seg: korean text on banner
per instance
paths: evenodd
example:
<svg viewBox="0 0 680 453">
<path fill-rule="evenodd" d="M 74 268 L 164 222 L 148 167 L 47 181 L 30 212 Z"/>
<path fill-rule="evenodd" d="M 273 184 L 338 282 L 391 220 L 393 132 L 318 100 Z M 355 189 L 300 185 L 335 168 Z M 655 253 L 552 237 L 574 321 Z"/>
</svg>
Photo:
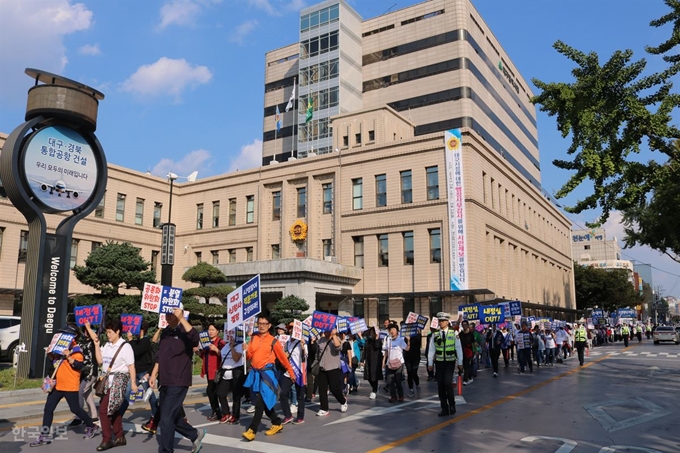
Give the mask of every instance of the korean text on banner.
<svg viewBox="0 0 680 453">
<path fill-rule="evenodd" d="M 183 290 L 180 288 L 171 287 L 167 286 L 162 286 L 161 300 L 160 309 L 159 313 L 172 313 L 173 310 L 177 308 L 181 308 L 181 301 Z"/>
<path fill-rule="evenodd" d="M 510 315 L 513 316 L 521 316 L 522 314 L 521 302 L 519 301 L 510 301 L 508 303 L 510 307 Z"/>
<path fill-rule="evenodd" d="M 359 319 L 356 321 L 351 321 L 350 324 L 350 332 L 355 335 L 359 333 L 362 333 L 367 330 L 367 326 L 365 320 L 363 319 Z"/>
<path fill-rule="evenodd" d="M 318 311 L 314 311 L 312 317 L 312 327 L 316 329 L 320 332 L 331 331 L 336 328 L 337 320 L 337 315 L 332 314 Z"/>
<path fill-rule="evenodd" d="M 402 326 L 400 330 L 400 336 L 405 337 L 410 337 L 418 334 L 419 329 L 417 324 L 414 323 L 410 324 L 407 323 Z"/>
<path fill-rule="evenodd" d="M 260 288 L 260 275 L 258 275 L 246 282 L 242 287 L 243 313 L 243 319 L 245 320 L 256 317 L 261 311 Z"/>
<path fill-rule="evenodd" d="M 302 321 L 303 323 L 304 324 L 311 327 L 312 323 L 312 317 L 311 315 L 306 318 L 306 319 Z"/>
<path fill-rule="evenodd" d="M 143 319 L 143 315 L 131 314 L 122 314 L 120 318 L 122 326 L 122 331 L 126 333 L 129 332 L 133 335 L 139 335 L 141 331 L 141 326 Z"/>
<path fill-rule="evenodd" d="M 228 322 L 227 330 L 232 330 L 244 323 L 243 313 L 242 292 L 242 287 L 238 287 L 227 296 L 227 324 Z"/>
<path fill-rule="evenodd" d="M 479 321 L 480 305 L 478 304 L 471 304 L 469 305 L 459 306 L 459 311 L 461 311 L 463 315 L 463 319 L 470 321 Z"/>
<path fill-rule="evenodd" d="M 64 351 L 69 349 L 73 340 L 75 337 L 75 335 L 66 333 L 59 333 L 54 335 L 52 340 L 46 352 L 48 353 L 52 353 L 56 355 L 62 355 Z"/>
<path fill-rule="evenodd" d="M 430 329 L 439 329 L 439 325 L 438 318 L 434 317 L 432 317 L 432 320 L 430 324 Z"/>
<path fill-rule="evenodd" d="M 287 349 L 287 344 L 290 339 L 290 336 L 288 335 L 281 335 L 277 336 L 277 338 L 278 341 L 281 345 L 285 352 Z"/>
<path fill-rule="evenodd" d="M 96 305 L 75 307 L 74 312 L 77 326 L 83 326 L 86 321 L 91 325 L 100 325 L 102 321 L 102 307 L 101 303 Z"/>
<path fill-rule="evenodd" d="M 418 318 L 418 314 L 417 314 L 413 312 L 409 312 L 405 322 L 407 323 L 405 324 L 413 324 L 417 322 Z"/>
<path fill-rule="evenodd" d="M 343 317 L 338 317 L 337 322 L 337 330 L 339 333 L 343 332 L 347 332 L 349 329 L 349 324 L 347 319 Z"/>
<path fill-rule="evenodd" d="M 159 316 L 159 328 L 162 329 L 167 328 L 168 324 L 165 313 L 160 313 Z M 189 318 L 190 313 L 189 311 L 183 310 L 183 315 L 186 320 L 190 319 Z"/>
<path fill-rule="evenodd" d="M 228 330 L 228 323 L 224 322 L 224 333 L 223 338 L 226 343 L 229 343 L 233 339 L 236 344 L 244 342 L 244 329 L 245 325 L 232 330 Z"/>
<path fill-rule="evenodd" d="M 421 315 L 418 315 L 418 318 L 416 322 L 417 325 L 420 330 L 424 330 L 429 320 L 429 318 L 425 316 Z"/>
<path fill-rule="evenodd" d="M 463 168 L 462 135 L 460 129 L 453 129 L 445 132 L 445 156 L 448 199 L 449 244 L 450 258 L 450 287 L 451 291 L 468 289 L 467 275 L 468 271 L 466 243 L 465 216 L 465 198 Z"/>
<path fill-rule="evenodd" d="M 297 319 L 293 319 L 293 327 L 291 337 L 294 339 L 302 341 L 303 339 L 303 325 L 301 321 Z"/>
<path fill-rule="evenodd" d="M 144 285 L 141 302 L 141 309 L 147 311 L 156 313 L 160 313 L 161 296 L 162 290 L 162 286 L 157 284 L 145 283 Z"/>
<path fill-rule="evenodd" d="M 210 347 L 211 342 L 208 331 L 203 331 L 199 332 L 199 345 L 200 349 L 206 349 Z"/>
<path fill-rule="evenodd" d="M 503 322 L 505 313 L 503 307 L 496 305 L 490 305 L 488 306 L 482 306 L 481 314 L 480 319 L 481 323 L 486 324 L 497 324 Z"/>
</svg>

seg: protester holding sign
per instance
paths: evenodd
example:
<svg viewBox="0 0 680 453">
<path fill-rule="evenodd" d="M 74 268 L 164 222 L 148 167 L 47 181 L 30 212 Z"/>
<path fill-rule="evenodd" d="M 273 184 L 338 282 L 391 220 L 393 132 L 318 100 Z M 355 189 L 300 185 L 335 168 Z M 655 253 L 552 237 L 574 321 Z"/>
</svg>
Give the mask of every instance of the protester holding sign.
<svg viewBox="0 0 680 453">
<path fill-rule="evenodd" d="M 364 351 L 364 380 L 367 380 L 371 386 L 371 392 L 368 399 L 376 399 L 378 390 L 378 382 L 383 379 L 383 365 L 382 342 L 377 333 L 376 329 L 372 328 L 365 332 L 364 336 L 366 340 Z"/>
<path fill-rule="evenodd" d="M 324 416 L 328 415 L 329 404 L 328 393 L 329 389 L 335 398 L 341 405 L 341 412 L 346 412 L 348 408 L 347 399 L 343 394 L 341 386 L 342 376 L 340 361 L 340 355 L 342 344 L 335 328 L 333 328 L 325 331 L 323 336 L 318 340 L 318 351 L 319 371 L 317 378 L 319 389 L 320 409 L 317 413 L 318 416 Z"/>
<path fill-rule="evenodd" d="M 80 371 L 83 365 L 83 356 L 76 340 L 80 333 L 74 325 L 67 325 L 61 332 L 71 335 L 72 340 L 69 348 L 65 349 L 59 356 L 51 353 L 47 355 L 53 362 L 55 369 L 56 385 L 49 391 L 45 405 L 42 424 L 41 433 L 36 441 L 30 444 L 31 448 L 51 444 L 51 427 L 54 411 L 61 399 L 65 398 L 72 413 L 85 423 L 86 427 L 84 438 L 91 439 L 97 434 L 98 428 L 79 404 L 78 395 L 80 384 Z"/>
<path fill-rule="evenodd" d="M 281 377 L 280 382 L 280 399 L 281 407 L 284 417 L 282 424 L 287 424 L 291 422 L 294 424 L 300 424 L 304 423 L 306 384 L 306 359 L 305 344 L 300 340 L 290 337 L 284 349 L 294 372 L 293 376 L 286 371 Z M 291 411 L 291 407 L 289 395 L 291 393 L 297 398 L 297 412 L 295 420 Z M 288 330 L 292 335 L 293 327 L 292 320 L 288 325 Z M 290 392 L 294 385 L 296 392 Z"/>
<path fill-rule="evenodd" d="M 420 396 L 421 392 L 418 374 L 418 370 L 421 358 L 422 340 L 422 336 L 419 327 L 415 334 L 409 337 L 409 348 L 403 355 L 405 368 L 407 375 L 407 380 L 409 391 L 409 397 L 414 397 L 416 392 Z M 415 386 L 415 393 L 414 390 L 414 384 Z"/>
<path fill-rule="evenodd" d="M 135 359 L 136 379 L 138 385 L 141 385 L 145 393 L 144 401 L 148 400 L 150 405 L 152 418 L 155 416 L 157 399 L 155 394 L 149 386 L 149 374 L 152 368 L 153 364 L 151 340 L 146 335 L 149 326 L 147 321 L 142 321 L 140 327 L 138 338 L 136 340 L 130 331 L 127 332 L 127 340 L 133 350 Z M 121 407 L 121 414 L 123 415 L 128 406 L 127 398 Z M 129 383 L 127 392 L 129 396 L 131 390 L 131 386 Z"/>
<path fill-rule="evenodd" d="M 204 349 L 196 348 L 194 350 L 202 359 L 201 377 L 207 377 L 207 394 L 212 411 L 211 415 L 207 417 L 208 421 L 217 421 L 221 419 L 223 415 L 220 410 L 218 394 L 218 383 L 215 382 L 215 375 L 217 371 L 221 366 L 220 363 L 221 351 L 224 347 L 225 343 L 223 339 L 219 337 L 219 330 L 212 321 L 208 326 L 209 345 Z"/>
<path fill-rule="evenodd" d="M 383 368 L 385 368 L 385 377 L 391 396 L 389 403 L 398 402 L 404 402 L 403 378 L 404 368 L 404 357 L 403 353 L 410 350 L 409 337 L 403 337 L 399 336 L 399 328 L 396 323 L 388 325 L 388 336 L 386 340 L 383 344 Z"/>
<path fill-rule="evenodd" d="M 244 392 L 243 385 L 245 382 L 245 376 L 243 348 L 243 342 L 237 342 L 234 334 L 223 347 L 221 351 L 221 371 L 218 377 L 220 377 L 218 391 L 218 395 L 222 416 L 219 421 L 222 424 L 228 424 L 235 425 L 239 423 L 240 419 L 240 409 L 241 399 Z M 233 407 L 231 411 L 227 399 L 228 394 L 232 394 Z"/>
<path fill-rule="evenodd" d="M 83 367 L 80 373 L 80 385 L 78 397 L 80 407 L 86 410 L 95 423 L 98 421 L 98 411 L 94 399 L 93 385 L 97 378 L 98 374 L 98 367 L 95 359 L 94 344 L 89 335 L 79 334 L 76 339 L 83 355 Z M 77 417 L 69 424 L 69 428 L 81 425 L 83 421 Z"/>
</svg>

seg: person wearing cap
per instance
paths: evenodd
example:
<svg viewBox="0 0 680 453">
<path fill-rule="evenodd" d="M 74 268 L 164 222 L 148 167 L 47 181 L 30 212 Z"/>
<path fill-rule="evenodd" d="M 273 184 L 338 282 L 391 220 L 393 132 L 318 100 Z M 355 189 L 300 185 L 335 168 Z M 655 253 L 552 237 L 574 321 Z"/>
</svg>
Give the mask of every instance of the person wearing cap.
<svg viewBox="0 0 680 453">
<path fill-rule="evenodd" d="M 191 426 L 181 415 L 182 406 L 189 388 L 192 384 L 192 365 L 193 349 L 199 345 L 199 335 L 195 328 L 185 319 L 182 308 L 175 308 L 172 312 L 165 315 L 168 325 L 161 334 L 159 351 L 150 378 L 150 385 L 154 388 L 160 384 L 159 412 L 160 418 L 158 426 L 163 434 L 157 436 L 159 447 L 159 453 L 170 453 L 174 451 L 174 432 L 178 433 L 192 442 L 192 453 L 200 452 L 206 429 L 199 430 Z"/>
<path fill-rule="evenodd" d="M 579 362 L 580 366 L 583 366 L 584 362 L 584 351 L 587 344 L 587 333 L 585 328 L 582 323 L 578 323 L 574 333 L 575 341 L 575 346 L 577 350 Z"/>
<path fill-rule="evenodd" d="M 456 410 L 455 403 L 454 380 L 454 376 L 457 366 L 459 373 L 463 371 L 463 352 L 460 340 L 457 335 L 455 330 L 450 327 L 450 315 L 441 311 L 436 315 L 439 325 L 439 331 L 432 335 L 428 351 L 427 364 L 428 362 L 428 370 L 432 371 L 436 367 L 435 374 L 435 378 L 438 388 L 438 394 L 442 411 L 437 415 L 441 417 L 455 414 Z"/>
<path fill-rule="evenodd" d="M 67 401 L 70 411 L 86 424 L 85 438 L 90 439 L 94 437 L 98 431 L 98 427 L 93 423 L 92 419 L 79 404 L 78 397 L 80 385 L 80 371 L 83 366 L 83 355 L 77 341 L 80 333 L 74 325 L 68 325 L 58 332 L 74 335 L 69 348 L 64 350 L 60 355 L 48 352 L 48 356 L 56 370 L 55 376 L 57 385 L 48 393 L 43 415 L 42 427 L 38 439 L 29 446 L 36 447 L 51 444 L 50 434 L 54 411 L 63 397 Z"/>
</svg>

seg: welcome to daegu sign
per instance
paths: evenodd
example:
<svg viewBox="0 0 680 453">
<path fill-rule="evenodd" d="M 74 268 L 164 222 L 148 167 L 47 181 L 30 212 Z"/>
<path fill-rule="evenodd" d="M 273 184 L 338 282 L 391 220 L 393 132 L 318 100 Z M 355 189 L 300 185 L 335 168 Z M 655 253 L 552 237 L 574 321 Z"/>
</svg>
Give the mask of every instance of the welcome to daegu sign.
<svg viewBox="0 0 680 453">
<path fill-rule="evenodd" d="M 465 204 L 463 174 L 462 145 L 462 137 L 460 129 L 454 129 L 445 132 L 445 147 L 448 199 L 450 271 L 450 290 L 463 290 L 468 289 L 467 272 L 465 222 Z"/>
</svg>

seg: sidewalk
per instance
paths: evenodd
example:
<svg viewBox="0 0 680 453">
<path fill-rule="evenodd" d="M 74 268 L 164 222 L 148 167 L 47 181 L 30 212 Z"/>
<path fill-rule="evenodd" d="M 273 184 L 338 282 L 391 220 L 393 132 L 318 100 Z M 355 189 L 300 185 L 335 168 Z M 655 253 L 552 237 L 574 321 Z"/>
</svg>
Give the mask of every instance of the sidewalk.
<svg viewBox="0 0 680 453">
<path fill-rule="evenodd" d="M 0 391 L 0 424 L 36 418 L 42 418 L 46 396 L 39 387 L 34 389 L 12 390 Z M 188 389 L 187 398 L 205 397 L 205 389 L 207 385 L 206 379 L 197 375 L 193 377 L 193 385 Z M 64 398 L 55 409 L 55 417 L 70 414 L 69 407 Z M 144 403 L 144 407 L 148 410 L 148 404 Z M 134 408 L 135 404 L 129 407 Z"/>
</svg>

